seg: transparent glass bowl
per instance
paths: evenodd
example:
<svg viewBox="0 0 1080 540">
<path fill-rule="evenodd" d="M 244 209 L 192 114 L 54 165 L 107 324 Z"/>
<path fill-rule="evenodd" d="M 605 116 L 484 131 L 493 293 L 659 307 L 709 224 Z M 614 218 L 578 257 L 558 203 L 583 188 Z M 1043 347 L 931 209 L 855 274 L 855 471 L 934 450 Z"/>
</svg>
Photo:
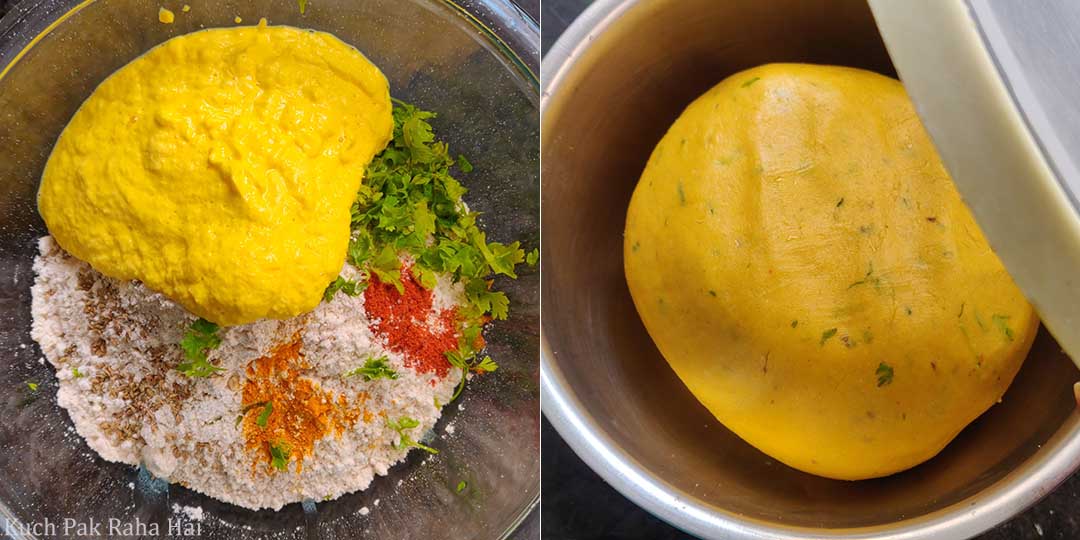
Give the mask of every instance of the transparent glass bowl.
<svg viewBox="0 0 1080 540">
<path fill-rule="evenodd" d="M 202 507 L 201 535 L 205 538 L 499 538 L 507 536 L 537 502 L 539 493 L 539 271 L 527 268 L 517 280 L 497 283 L 511 297 L 511 319 L 496 324 L 488 334 L 489 352 L 501 365 L 496 373 L 473 380 L 459 401 L 447 406 L 436 433 L 449 421 L 456 425 L 453 437 L 435 439 L 442 452 L 428 461 L 428 455 L 416 452 L 364 491 L 327 502 L 290 505 L 278 512 L 245 510 L 154 479 L 134 467 L 102 461 L 72 429 L 68 415 L 55 403 L 56 379 L 29 334 L 32 267 L 36 239 L 47 233 L 34 204 L 40 175 L 54 141 L 79 105 L 105 77 L 158 43 L 204 27 L 233 26 L 235 16 L 252 25 L 259 20 L 330 32 L 361 50 L 386 73 L 394 96 L 440 114 L 433 124 L 455 153 L 465 154 L 477 169 L 461 179 L 470 190 L 466 199 L 493 240 L 539 246 L 539 26 L 507 0 L 446 1 L 430 0 L 311 0 L 302 15 L 295 0 L 221 1 L 193 0 L 118 0 L 100 1 L 48 0 L 23 2 L 0 21 L 0 390 L 0 516 L 16 538 L 28 537 L 13 528 L 19 523 L 62 523 L 66 517 L 82 522 L 157 523 L 164 537 L 170 522 L 191 522 L 171 510 L 173 504 Z M 156 18 L 162 5 L 176 12 L 175 24 L 161 25 Z M 27 389 L 28 380 L 40 384 L 36 394 Z M 455 492 L 461 479 L 470 486 L 463 493 Z"/>
</svg>

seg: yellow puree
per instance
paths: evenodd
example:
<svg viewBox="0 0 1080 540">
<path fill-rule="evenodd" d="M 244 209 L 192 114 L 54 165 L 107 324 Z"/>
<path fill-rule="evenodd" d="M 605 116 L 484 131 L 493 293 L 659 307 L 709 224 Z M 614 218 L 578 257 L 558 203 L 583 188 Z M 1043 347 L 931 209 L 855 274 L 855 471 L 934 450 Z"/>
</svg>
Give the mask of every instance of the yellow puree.
<svg viewBox="0 0 1080 540">
<path fill-rule="evenodd" d="M 60 136 L 45 169 L 37 202 L 50 232 L 63 248 L 104 274 L 119 279 L 138 279 L 204 318 L 223 325 L 235 325 L 263 318 L 288 318 L 314 308 L 343 265 L 349 237 L 350 209 L 367 164 L 388 142 L 392 133 L 391 105 L 386 77 L 359 52 L 329 34 L 286 27 L 267 27 L 264 20 L 256 27 L 205 30 L 171 39 L 114 73 L 87 99 Z"/>
<path fill-rule="evenodd" d="M 837 479 L 859 479 L 887 475 L 913 466 L 935 455 L 965 426 L 1001 398 L 1028 351 L 1039 323 L 1035 313 L 995 256 L 949 178 L 899 81 L 864 71 L 835 67 L 782 64 L 759 67 L 730 77 L 690 105 L 655 148 L 629 205 L 625 239 L 625 273 L 636 306 L 661 353 L 697 398 L 731 430 L 766 453 L 797 469 Z"/>
</svg>

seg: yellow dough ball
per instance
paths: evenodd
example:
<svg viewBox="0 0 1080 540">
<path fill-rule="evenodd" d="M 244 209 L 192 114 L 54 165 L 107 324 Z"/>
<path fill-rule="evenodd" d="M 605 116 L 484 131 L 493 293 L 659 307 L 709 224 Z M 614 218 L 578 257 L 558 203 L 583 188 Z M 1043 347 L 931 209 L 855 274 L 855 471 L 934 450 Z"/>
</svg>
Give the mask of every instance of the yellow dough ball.
<svg viewBox="0 0 1080 540">
<path fill-rule="evenodd" d="M 855 480 L 883 476 L 909 468 L 934 456 L 968 424 L 1002 397 L 1030 348 L 1038 327 L 1037 316 L 990 248 L 943 167 L 900 82 L 860 69 L 775 63 L 730 76 L 689 106 L 657 145 L 636 188 L 628 210 L 624 250 L 626 278 L 639 314 L 660 351 L 688 388 L 725 426 L 765 453 L 797 469 L 831 478 Z"/>
</svg>

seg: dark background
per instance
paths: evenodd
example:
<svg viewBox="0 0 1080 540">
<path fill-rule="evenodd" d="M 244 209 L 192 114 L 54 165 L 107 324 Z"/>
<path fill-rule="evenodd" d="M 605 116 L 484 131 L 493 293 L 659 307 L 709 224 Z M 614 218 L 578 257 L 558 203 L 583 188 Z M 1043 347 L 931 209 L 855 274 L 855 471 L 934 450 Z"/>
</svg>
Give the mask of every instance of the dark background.
<svg viewBox="0 0 1080 540">
<path fill-rule="evenodd" d="M 692 537 L 645 512 L 609 486 L 577 457 L 545 419 L 542 425 L 542 540 L 655 540 L 688 539 Z M 1080 473 L 1072 477 L 1038 504 L 1015 518 L 981 536 L 977 540 L 1080 539 L 1080 520 L 1075 516 L 1080 510 Z M 547 51 L 569 25 L 592 1 L 588 0 L 542 0 L 542 51 Z"/>
</svg>

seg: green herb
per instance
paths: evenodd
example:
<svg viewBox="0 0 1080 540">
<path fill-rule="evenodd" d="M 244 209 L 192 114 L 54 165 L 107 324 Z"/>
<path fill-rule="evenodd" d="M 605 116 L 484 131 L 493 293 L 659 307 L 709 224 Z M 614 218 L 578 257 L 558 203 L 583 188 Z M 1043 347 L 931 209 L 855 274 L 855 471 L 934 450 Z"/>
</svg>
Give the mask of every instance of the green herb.
<svg viewBox="0 0 1080 540">
<path fill-rule="evenodd" d="M 877 386 L 880 387 L 891 383 L 893 379 L 894 371 L 891 366 L 881 361 L 874 374 L 877 376 Z"/>
<path fill-rule="evenodd" d="M 480 214 L 468 210 L 462 200 L 467 191 L 450 173 L 453 168 L 465 174 L 473 172 L 473 165 L 463 156 L 451 157 L 447 143 L 438 140 L 430 122 L 436 115 L 395 99 L 393 111 L 393 136 L 387 147 L 370 162 L 351 210 L 352 235 L 348 250 L 348 261 L 363 273 L 371 275 L 403 292 L 401 256 L 410 257 L 412 276 L 426 289 L 434 288 L 441 274 L 462 285 L 466 303 L 459 308 L 463 330 L 457 352 L 464 370 L 492 371 L 495 364 L 476 359 L 478 352 L 471 347 L 489 319 L 507 319 L 510 301 L 504 293 L 493 289 L 495 276 L 517 277 L 515 267 L 523 262 L 534 266 L 539 260 L 539 249 L 534 249 L 527 256 L 519 242 L 508 243 L 490 242 L 476 224 Z M 365 374 L 355 369 L 351 374 Z"/>
<path fill-rule="evenodd" d="M 463 480 L 458 483 L 456 487 L 456 491 L 457 493 L 461 493 L 463 491 L 467 488 L 467 483 Z"/>
<path fill-rule="evenodd" d="M 819 345 L 822 346 L 831 338 L 837 334 L 837 328 L 831 328 L 824 331 L 821 337 Z"/>
<path fill-rule="evenodd" d="M 459 396 L 464 387 L 466 380 L 466 376 L 469 371 L 481 373 L 497 371 L 498 366 L 490 356 L 485 356 L 481 359 L 477 360 L 477 353 L 470 348 L 460 345 L 458 351 L 449 351 L 444 354 L 452 366 L 462 371 L 462 377 L 460 382 L 450 400 L 452 402 Z"/>
<path fill-rule="evenodd" d="M 190 377 L 208 377 L 224 370 L 210 363 L 207 355 L 209 350 L 216 348 L 221 344 L 221 338 L 216 334 L 220 326 L 199 317 L 186 332 L 180 344 L 186 359 L 177 366 L 177 370 Z"/>
<path fill-rule="evenodd" d="M 38 394 L 39 385 L 36 382 L 28 381 L 25 383 L 28 390 L 22 395 L 22 397 L 17 404 L 18 407 L 22 408 L 37 400 L 40 394 Z"/>
<path fill-rule="evenodd" d="M 535 248 L 527 253 L 525 260 L 526 264 L 530 266 L 535 266 L 539 260 L 539 248 Z M 633 249 L 635 252 L 638 247 L 638 243 L 635 243 Z"/>
<path fill-rule="evenodd" d="M 299 9 L 301 14 L 305 14 L 307 6 L 308 0 L 298 0 Z"/>
<path fill-rule="evenodd" d="M 868 269 L 862 280 L 854 282 L 849 285 L 848 289 L 861 285 L 869 283 L 873 284 L 876 286 L 880 286 L 880 278 L 872 277 L 874 272 L 872 260 L 868 265 Z"/>
<path fill-rule="evenodd" d="M 388 419 L 387 424 L 390 428 L 397 432 L 399 436 L 399 442 L 391 444 L 396 449 L 405 448 L 417 448 L 433 454 L 439 454 L 438 450 L 415 441 L 410 436 L 405 433 L 405 430 L 413 429 L 419 426 L 419 421 L 407 416 L 399 418 L 397 422 L 393 422 Z"/>
<path fill-rule="evenodd" d="M 266 428 L 269 418 L 273 411 L 273 406 L 272 401 L 267 401 L 262 411 L 259 415 L 256 420 L 256 424 L 260 427 Z"/>
<path fill-rule="evenodd" d="M 796 328 L 798 324 L 798 320 L 793 320 L 791 323 L 791 328 Z"/>
<path fill-rule="evenodd" d="M 243 407 L 239 415 L 237 416 L 235 424 L 238 426 L 246 415 L 251 411 L 258 408 L 264 408 L 271 403 L 268 401 L 263 401 L 259 402 L 253 403 Z"/>
<path fill-rule="evenodd" d="M 280 471 L 287 471 L 291 450 L 287 444 L 283 441 L 279 441 L 275 443 L 269 443 L 269 448 L 271 456 L 271 465 L 276 469 Z"/>
<path fill-rule="evenodd" d="M 376 379 L 383 378 L 394 380 L 398 378 L 398 373 L 389 367 L 387 356 L 381 356 L 377 358 L 369 358 L 362 367 L 351 370 L 344 375 L 347 377 L 361 375 L 365 381 L 369 382 Z"/>
<path fill-rule="evenodd" d="M 374 257 L 369 260 L 368 269 L 376 275 L 380 281 L 394 285 L 399 294 L 404 294 L 404 286 L 401 279 L 400 266 L 400 262 L 397 251 L 392 246 L 388 245 L 382 248 Z"/>
<path fill-rule="evenodd" d="M 472 171 L 472 165 L 463 157 L 451 158 L 446 144 L 437 140 L 429 121 L 435 114 L 394 99 L 394 132 L 392 142 L 371 163 L 352 209 L 353 240 L 349 249 L 349 261 L 362 270 L 368 270 L 384 282 L 393 284 L 401 291 L 399 254 L 406 253 L 413 257 L 413 274 L 426 286 L 434 286 L 434 274 L 448 273 L 455 282 L 464 282 L 468 307 L 463 314 L 475 321 L 488 315 L 496 319 L 506 319 L 508 300 L 504 294 L 490 289 L 490 278 L 498 274 L 516 278 L 515 266 L 525 261 L 525 254 L 518 242 L 507 244 L 489 242 L 476 225 L 478 214 L 467 210 L 460 200 L 467 190 L 448 172 L 455 165 L 463 172 Z"/>
<path fill-rule="evenodd" d="M 86 375 L 79 371 L 78 367 L 73 367 L 72 370 L 72 377 L 76 379 L 84 377 Z"/>
<path fill-rule="evenodd" d="M 709 294 L 714 297 L 717 297 L 717 295 L 716 291 L 712 290 L 709 290 L 708 293 Z"/>
<path fill-rule="evenodd" d="M 680 205 L 685 206 L 686 204 L 686 198 L 683 187 L 682 183 L 678 181 L 677 186 L 677 191 Z"/>
<path fill-rule="evenodd" d="M 1008 326 L 1007 321 L 1011 317 L 999 314 L 995 314 L 991 317 L 993 324 L 999 328 L 1010 342 L 1014 340 L 1014 334 L 1012 329 Z"/>
<path fill-rule="evenodd" d="M 334 295 L 339 291 L 354 297 L 360 294 L 368 287 L 368 281 L 359 282 L 348 280 L 342 277 L 338 276 L 326 289 L 324 293 L 324 301 L 329 302 L 333 299 Z"/>
<path fill-rule="evenodd" d="M 494 362 L 490 356 L 484 356 L 478 363 L 474 365 L 472 369 L 477 372 L 493 372 L 498 369 L 498 365 Z"/>
<path fill-rule="evenodd" d="M 761 77 L 753 77 L 747 81 L 742 84 L 741 88 L 746 88 L 752 85 L 761 79 L 759 78 Z"/>
<path fill-rule="evenodd" d="M 835 206 L 838 208 L 842 206 L 844 204 L 845 198 L 843 197 L 841 197 L 838 201 Z"/>
</svg>

